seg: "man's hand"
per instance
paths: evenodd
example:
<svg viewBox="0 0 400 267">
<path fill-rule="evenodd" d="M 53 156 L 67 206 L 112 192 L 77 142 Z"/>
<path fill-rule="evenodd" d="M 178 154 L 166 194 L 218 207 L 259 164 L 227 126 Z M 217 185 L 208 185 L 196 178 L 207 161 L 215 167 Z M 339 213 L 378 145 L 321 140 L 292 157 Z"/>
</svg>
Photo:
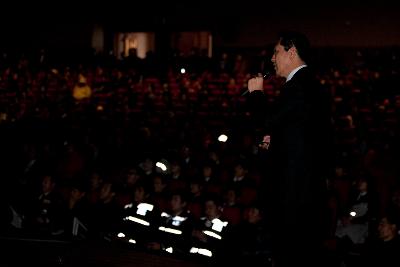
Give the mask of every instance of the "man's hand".
<svg viewBox="0 0 400 267">
<path fill-rule="evenodd" d="M 259 145 L 260 148 L 268 150 L 270 143 L 271 139 L 269 135 L 265 135 L 263 138 L 262 142 Z"/>
<path fill-rule="evenodd" d="M 263 78 L 261 74 L 259 74 L 258 77 L 252 78 L 248 81 L 248 90 L 250 93 L 254 91 L 258 90 L 262 91 L 263 89 Z"/>
</svg>

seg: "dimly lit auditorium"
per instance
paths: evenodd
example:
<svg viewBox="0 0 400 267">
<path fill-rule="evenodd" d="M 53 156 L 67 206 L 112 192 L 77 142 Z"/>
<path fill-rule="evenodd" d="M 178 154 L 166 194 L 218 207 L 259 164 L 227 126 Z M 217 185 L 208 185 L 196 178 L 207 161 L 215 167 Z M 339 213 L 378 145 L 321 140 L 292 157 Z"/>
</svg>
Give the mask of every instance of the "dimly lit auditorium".
<svg viewBox="0 0 400 267">
<path fill-rule="evenodd" d="M 125 267 L 129 266 L 174 267 L 244 266 L 283 267 L 389 267 L 400 266 L 400 80 L 400 18 L 397 6 L 383 3 L 339 1 L 325 5 L 304 1 L 262 1 L 256 2 L 178 1 L 128 2 L 116 0 L 88 4 L 58 3 L 18 3 L 0 8 L 0 196 L 0 266 Z"/>
</svg>

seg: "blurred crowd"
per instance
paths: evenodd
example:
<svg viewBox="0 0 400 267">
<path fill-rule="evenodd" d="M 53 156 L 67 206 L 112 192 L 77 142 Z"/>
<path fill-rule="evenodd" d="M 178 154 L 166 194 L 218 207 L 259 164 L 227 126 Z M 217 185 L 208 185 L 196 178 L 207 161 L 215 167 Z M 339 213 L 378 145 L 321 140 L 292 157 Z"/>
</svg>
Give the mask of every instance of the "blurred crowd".
<svg viewBox="0 0 400 267">
<path fill-rule="evenodd" d="M 89 239 L 128 245 L 135 249 L 204 261 L 220 260 L 273 267 L 273 245 L 269 239 L 270 229 L 262 200 L 263 179 L 268 179 L 268 171 L 264 169 L 264 156 L 258 149 L 257 129 L 253 129 L 245 94 L 248 79 L 258 72 L 265 72 L 271 64 L 266 50 L 252 57 L 222 52 L 214 58 L 208 58 L 204 52 L 194 49 L 187 55 L 175 51 L 164 64 L 150 51 L 144 59 L 138 58 L 134 49 L 120 59 L 110 55 L 93 55 L 82 62 L 65 64 L 51 61 L 43 51 L 35 58 L 22 57 L 12 59 L 5 54 L 0 64 L 0 150 L 2 191 L 1 198 L 1 234 L 6 236 L 66 239 Z M 398 239 L 400 206 L 398 119 L 400 110 L 400 64 L 394 54 L 390 58 L 357 52 L 353 66 L 321 66 L 318 74 L 321 84 L 330 90 L 332 97 L 332 120 L 335 130 L 335 150 L 332 177 L 325 177 L 328 194 L 326 201 L 326 252 L 333 266 L 364 266 L 372 262 L 396 260 L 395 251 L 400 248 Z M 283 81 L 271 75 L 263 84 L 271 106 L 279 93 L 279 86 Z"/>
</svg>

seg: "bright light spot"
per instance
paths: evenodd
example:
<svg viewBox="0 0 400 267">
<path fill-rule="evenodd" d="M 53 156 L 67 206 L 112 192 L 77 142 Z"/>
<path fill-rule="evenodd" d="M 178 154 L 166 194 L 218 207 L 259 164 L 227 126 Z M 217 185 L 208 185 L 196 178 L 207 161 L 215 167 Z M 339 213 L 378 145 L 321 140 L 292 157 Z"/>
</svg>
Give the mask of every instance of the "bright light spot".
<svg viewBox="0 0 400 267">
<path fill-rule="evenodd" d="M 170 233 L 179 235 L 182 234 L 182 231 L 171 228 L 161 226 L 158 228 L 161 232 L 162 231 Z"/>
<path fill-rule="evenodd" d="M 190 253 L 195 254 L 200 254 L 205 256 L 212 257 L 212 252 L 210 250 L 201 248 L 192 247 L 190 250 Z"/>
<path fill-rule="evenodd" d="M 220 239 L 221 241 L 222 237 L 221 236 L 211 231 L 205 230 L 204 229 L 203 233 L 209 236 L 213 237 L 217 239 Z"/>
<path fill-rule="evenodd" d="M 181 68 L 180 73 L 181 71 L 181 74 L 187 73 L 186 72 L 185 68 Z"/>
<path fill-rule="evenodd" d="M 350 214 L 353 218 L 354 217 L 356 216 L 356 212 L 355 211 L 351 211 Z"/>
<path fill-rule="evenodd" d="M 148 226 L 150 225 L 150 223 L 146 221 L 132 216 L 129 216 L 125 218 L 125 220 L 129 220 L 143 225 Z"/>
<path fill-rule="evenodd" d="M 173 253 L 173 248 L 171 247 L 169 247 L 164 250 L 170 253 Z"/>
<path fill-rule="evenodd" d="M 182 223 L 183 222 L 187 219 L 187 217 L 175 216 L 172 219 L 172 225 L 175 226 L 180 226 Z"/>
<path fill-rule="evenodd" d="M 125 204 L 124 209 L 132 208 L 133 206 L 133 204 L 131 203 L 126 205 Z"/>
<path fill-rule="evenodd" d="M 205 256 L 212 257 L 212 252 L 210 250 L 204 249 L 199 249 L 198 252 L 198 254 L 204 255 Z"/>
<path fill-rule="evenodd" d="M 147 212 L 148 211 L 152 211 L 154 207 L 154 205 L 146 203 L 140 203 L 140 205 L 139 203 L 137 207 L 137 211 L 136 213 L 140 215 L 145 216 Z"/>
<path fill-rule="evenodd" d="M 219 220 L 221 219 L 215 218 L 217 219 L 213 219 L 212 222 L 213 223 L 212 228 L 214 230 L 220 232 L 221 232 L 224 226 L 225 228 L 228 224 L 228 222 L 224 221 Z"/>
<path fill-rule="evenodd" d="M 165 164 L 161 162 L 157 162 L 156 165 L 157 167 L 161 169 L 161 170 L 165 172 L 167 169 L 166 165 Z"/>
<path fill-rule="evenodd" d="M 167 218 L 171 216 L 167 213 L 166 212 L 162 212 L 161 215 L 161 217 L 167 217 Z"/>
<path fill-rule="evenodd" d="M 120 238 L 124 238 L 125 236 L 125 234 L 121 232 L 120 234 L 119 232 L 117 236 Z"/>
<path fill-rule="evenodd" d="M 222 142 L 226 142 L 228 138 L 225 134 L 221 134 L 218 138 L 218 141 Z"/>
<path fill-rule="evenodd" d="M 133 239 L 129 239 L 129 241 L 127 242 L 134 244 L 136 244 L 136 241 Z"/>
</svg>

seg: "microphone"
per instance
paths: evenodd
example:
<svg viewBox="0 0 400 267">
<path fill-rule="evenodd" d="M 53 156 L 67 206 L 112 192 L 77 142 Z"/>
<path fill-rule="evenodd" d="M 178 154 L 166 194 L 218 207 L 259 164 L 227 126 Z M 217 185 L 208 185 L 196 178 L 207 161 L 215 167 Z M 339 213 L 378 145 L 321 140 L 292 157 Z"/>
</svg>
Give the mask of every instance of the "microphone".
<svg viewBox="0 0 400 267">
<path fill-rule="evenodd" d="M 241 96 L 243 96 L 247 95 L 250 91 L 248 89 L 242 93 Z M 270 74 L 271 73 L 267 72 L 261 77 L 264 78 L 268 77 L 268 79 Z"/>
</svg>

